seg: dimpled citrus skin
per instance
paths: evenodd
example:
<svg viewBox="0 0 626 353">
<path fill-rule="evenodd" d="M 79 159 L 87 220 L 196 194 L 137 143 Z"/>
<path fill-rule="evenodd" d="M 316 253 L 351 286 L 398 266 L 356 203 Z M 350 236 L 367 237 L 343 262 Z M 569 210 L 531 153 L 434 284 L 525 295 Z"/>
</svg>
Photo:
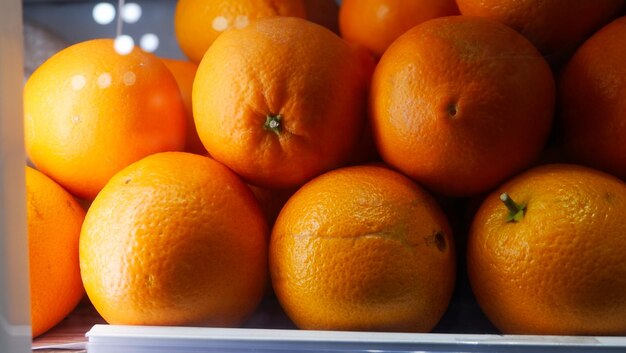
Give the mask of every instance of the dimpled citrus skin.
<svg viewBox="0 0 626 353">
<path fill-rule="evenodd" d="M 250 183 L 261 187 L 285 189 L 300 186 L 313 177 L 347 162 L 362 132 L 365 114 L 368 76 L 363 56 L 326 28 L 298 18 L 273 17 L 258 20 L 243 29 L 234 29 L 226 32 L 215 41 L 200 64 L 193 87 L 193 101 L 194 117 L 200 139 L 212 157 L 228 166 Z M 270 124 L 272 118 L 279 119 L 273 129 Z"/>
<path fill-rule="evenodd" d="M 453 239 L 446 218 L 435 202 L 419 187 L 401 174 L 382 167 L 358 166 L 334 170 L 312 180 L 295 193 L 280 212 L 272 233 L 270 248 L 270 269 L 273 287 L 282 307 L 299 328 L 307 329 L 402 331 L 430 331 L 439 320 L 448 305 L 455 281 L 455 260 Z"/>
<path fill-rule="evenodd" d="M 222 165 L 207 157 L 181 152 L 170 152 L 152 155 L 133 164 L 116 174 L 93 202 L 87 214 L 80 238 L 80 268 L 86 291 L 93 305 L 106 321 L 113 324 L 154 325 L 197 325 L 238 326 L 255 310 L 264 293 L 267 280 L 267 262 L 268 228 L 263 214 L 252 192 L 236 175 Z"/>
<path fill-rule="evenodd" d="M 597 32 L 578 49 L 561 74 L 559 82 L 559 108 L 558 127 L 561 141 L 569 157 L 573 161 L 606 171 L 626 180 L 626 145 L 622 142 L 626 134 L 626 58 L 626 17 L 621 17 Z"/>
<path fill-rule="evenodd" d="M 473 222 L 468 241 L 468 269 L 473 290 L 482 310 L 503 333 L 575 335 L 626 335 L 626 262 L 623 257 L 626 252 L 626 184 L 614 177 L 602 172 L 575 165 L 548 165 L 529 170 L 501 186 L 485 199 Z M 508 210 L 498 197 L 506 191 L 516 203 L 526 205 L 525 214 L 519 222 L 506 222 Z"/>
<path fill-rule="evenodd" d="M 115 51 L 112 39 L 96 39 L 76 44 L 61 51 L 42 64 L 27 81 L 24 90 L 24 123 L 26 151 L 36 167 L 75 195 L 85 199 L 93 199 L 98 192 L 115 173 L 129 164 L 153 153 L 183 149 L 185 141 L 185 116 L 182 100 L 175 80 L 170 72 L 158 58 L 137 48 L 127 55 L 121 55 Z"/>
<path fill-rule="evenodd" d="M 192 62 L 199 63 L 206 51 L 220 34 L 229 29 L 246 27 L 252 21 L 260 18 L 276 16 L 292 16 L 306 18 L 306 10 L 302 0 L 178 0 L 174 16 L 175 34 L 181 49 Z"/>
<path fill-rule="evenodd" d="M 76 306 L 84 294 L 79 268 L 78 251 L 79 236 L 85 212 L 69 193 L 51 179 L 33 168 L 26 167 L 26 183 L 29 259 L 31 317 L 32 335 L 36 337 L 47 331 L 63 320 Z"/>
<path fill-rule="evenodd" d="M 398 38 L 383 55 L 374 73 L 370 98 L 371 121 L 377 147 L 383 160 L 433 191 L 448 196 L 469 196 L 490 190 L 508 177 L 529 166 L 543 149 L 552 125 L 555 95 L 555 86 L 552 71 L 537 50 L 524 37 L 502 24 L 492 20 L 460 16 L 450 16 L 431 20 L 418 25 Z"/>
</svg>

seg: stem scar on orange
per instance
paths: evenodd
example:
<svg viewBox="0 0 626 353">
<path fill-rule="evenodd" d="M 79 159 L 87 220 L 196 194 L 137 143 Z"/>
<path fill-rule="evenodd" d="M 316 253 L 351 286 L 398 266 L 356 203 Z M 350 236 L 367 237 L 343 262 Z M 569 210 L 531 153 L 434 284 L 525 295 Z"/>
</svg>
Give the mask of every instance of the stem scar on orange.
<svg viewBox="0 0 626 353">
<path fill-rule="evenodd" d="M 283 189 L 299 186 L 313 177 L 347 162 L 360 138 L 364 123 L 368 78 L 368 69 L 362 55 L 326 28 L 298 18 L 272 17 L 255 21 L 245 28 L 229 30 L 219 37 L 208 50 L 199 66 L 193 89 L 193 101 L 194 117 L 200 138 L 212 157 L 230 167 L 248 182 L 262 187 Z"/>
</svg>

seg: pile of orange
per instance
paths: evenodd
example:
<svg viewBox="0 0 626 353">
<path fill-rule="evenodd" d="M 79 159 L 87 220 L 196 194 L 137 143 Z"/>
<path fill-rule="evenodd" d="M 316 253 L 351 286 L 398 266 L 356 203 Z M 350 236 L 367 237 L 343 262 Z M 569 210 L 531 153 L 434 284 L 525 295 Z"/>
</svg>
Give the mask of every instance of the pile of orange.
<svg viewBox="0 0 626 353">
<path fill-rule="evenodd" d="M 258 0 L 179 0 L 174 16 L 177 39 L 189 61 L 160 58 L 136 48 L 128 54 L 115 52 L 112 39 L 93 40 L 75 44 L 52 57 L 34 73 L 25 86 L 24 124 L 27 153 L 38 171 L 27 169 L 33 334 L 38 336 L 58 323 L 76 306 L 84 292 L 100 315 L 111 324 L 240 326 L 255 313 L 265 296 L 275 296 L 292 323 L 302 329 L 429 332 L 436 328 L 451 302 L 459 273 L 467 273 L 476 301 L 494 326 L 504 333 L 626 335 L 626 224 L 622 216 L 626 211 L 626 78 L 626 17 L 618 18 L 624 0 L 587 2 L 547 1 L 360 1 Z M 442 205 L 475 203 L 481 200 L 469 226 L 458 224 Z M 89 205 L 85 213 L 75 198 Z"/>
</svg>

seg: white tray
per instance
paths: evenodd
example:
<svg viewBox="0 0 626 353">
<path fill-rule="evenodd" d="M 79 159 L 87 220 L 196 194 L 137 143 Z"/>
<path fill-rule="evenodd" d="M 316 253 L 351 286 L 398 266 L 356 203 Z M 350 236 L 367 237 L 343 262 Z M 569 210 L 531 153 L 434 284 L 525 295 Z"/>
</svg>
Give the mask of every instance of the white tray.
<svg viewBox="0 0 626 353">
<path fill-rule="evenodd" d="M 261 329 L 230 329 L 214 328 L 95 325 L 87 334 L 88 339 L 87 348 L 88 353 L 149 353 L 181 353 L 218 352 L 222 353 L 241 352 L 385 352 L 512 352 L 626 352 L 626 337 L 553 336 L 491 335 L 456 334 L 430 334 L 322 331 Z"/>
</svg>

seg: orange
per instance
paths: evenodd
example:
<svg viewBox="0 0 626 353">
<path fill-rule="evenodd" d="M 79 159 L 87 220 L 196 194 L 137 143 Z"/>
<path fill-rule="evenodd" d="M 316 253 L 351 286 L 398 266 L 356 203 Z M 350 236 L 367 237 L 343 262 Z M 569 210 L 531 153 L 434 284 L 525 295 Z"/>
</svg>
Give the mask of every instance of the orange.
<svg viewBox="0 0 626 353">
<path fill-rule="evenodd" d="M 30 158 L 37 168 L 66 188 L 73 194 L 86 199 L 93 199 L 113 174 L 131 163 L 156 152 L 183 149 L 185 140 L 185 120 L 183 104 L 176 82 L 169 71 L 158 58 L 137 48 L 127 55 L 120 55 L 114 48 L 113 40 L 100 39 L 83 42 L 67 48 L 53 56 L 35 71 L 26 84 L 24 91 L 25 129 L 26 149 Z"/>
<path fill-rule="evenodd" d="M 231 171 L 208 157 L 182 152 L 167 152 L 149 156 L 127 167 L 114 176 L 94 201 L 87 213 L 80 239 L 80 269 L 87 294 L 94 306 L 106 321 L 113 324 L 150 325 L 199 325 L 238 326 L 255 309 L 264 293 L 267 280 L 267 261 L 268 229 L 262 212 L 250 189 Z"/>
<path fill-rule="evenodd" d="M 39 171 L 26 166 L 26 184 L 30 278 L 31 323 L 33 337 L 39 336 L 61 322 L 77 305 L 84 294 L 79 268 L 78 249 L 80 230 L 86 213 L 67 191 Z"/>
<path fill-rule="evenodd" d="M 227 31 L 218 38 L 207 52 L 199 67 L 193 89 L 194 118 L 200 139 L 211 155 L 243 177 L 249 183 L 267 188 L 284 189 L 298 186 L 317 175 L 345 163 L 352 153 L 362 132 L 367 93 L 368 73 L 363 56 L 326 28 L 298 18 L 274 17 L 257 20 L 244 28 Z"/>
<path fill-rule="evenodd" d="M 199 63 L 206 51 L 220 34 L 229 29 L 234 28 L 238 29 L 246 27 L 255 19 L 274 16 L 289 16 L 306 17 L 306 10 L 302 0 L 178 0 L 174 15 L 175 34 L 181 49 L 192 62 Z"/>
<path fill-rule="evenodd" d="M 468 241 L 468 269 L 472 287 L 479 304 L 492 322 L 505 333 L 573 335 L 623 335 L 626 331 L 626 263 L 623 256 L 626 251 L 626 184 L 614 177 L 602 172 L 575 165 L 553 164 L 532 169 L 506 183 L 487 197 L 474 218 Z M 507 199 L 512 211 L 500 200 Z"/>
<path fill-rule="evenodd" d="M 303 0 L 306 11 L 306 18 L 310 21 L 321 25 L 329 29 L 339 35 L 339 6 L 335 0 Z"/>
<path fill-rule="evenodd" d="M 566 153 L 571 160 L 606 171 L 626 180 L 626 146 L 623 141 L 626 134 L 626 56 L 626 17 L 621 17 L 605 27 L 595 34 L 580 47 L 562 72 L 559 82 L 558 99 L 559 107 L 558 132 Z"/>
<path fill-rule="evenodd" d="M 385 331 L 431 331 L 447 308 L 455 282 L 455 252 L 451 231 L 445 216 L 437 204 L 423 189 L 401 174 L 382 167 L 372 166 L 353 166 L 334 170 L 318 177 L 306 184 L 291 197 L 280 213 L 273 229 L 270 245 L 270 274 L 275 293 L 285 311 L 298 327 L 303 329 Z"/>
<path fill-rule="evenodd" d="M 616 16 L 624 4 L 624 0 L 596 0 L 592 1 L 582 0 L 487 0 L 457 0 L 457 4 L 462 15 L 485 17 L 499 21 L 513 28 L 530 40 L 543 54 L 550 55 L 575 48 L 586 37 Z"/>
<path fill-rule="evenodd" d="M 189 61 L 161 58 L 161 60 L 173 75 L 179 87 L 184 106 L 186 117 L 186 126 L 187 126 L 185 147 L 184 151 L 204 155 L 207 153 L 199 138 L 195 127 L 195 123 L 193 118 L 192 97 L 192 91 L 193 83 L 197 69 L 197 65 Z"/>
<path fill-rule="evenodd" d="M 470 196 L 489 190 L 513 174 L 530 165 L 544 147 L 551 127 L 554 107 L 555 85 L 550 68 L 537 50 L 522 36 L 508 27 L 492 20 L 461 16 L 452 16 L 428 21 L 415 27 L 397 39 L 382 57 L 375 71 L 371 91 L 370 107 L 374 137 L 381 156 L 385 161 L 435 192 L 449 196 Z"/>
<path fill-rule="evenodd" d="M 340 31 L 343 38 L 366 48 L 377 57 L 380 57 L 392 42 L 401 35 L 413 27 L 427 20 L 439 17 L 454 15 L 459 13 L 454 0 L 414 0 L 408 1 L 386 0 L 343 0 L 340 10 L 339 19 Z"/>
</svg>

